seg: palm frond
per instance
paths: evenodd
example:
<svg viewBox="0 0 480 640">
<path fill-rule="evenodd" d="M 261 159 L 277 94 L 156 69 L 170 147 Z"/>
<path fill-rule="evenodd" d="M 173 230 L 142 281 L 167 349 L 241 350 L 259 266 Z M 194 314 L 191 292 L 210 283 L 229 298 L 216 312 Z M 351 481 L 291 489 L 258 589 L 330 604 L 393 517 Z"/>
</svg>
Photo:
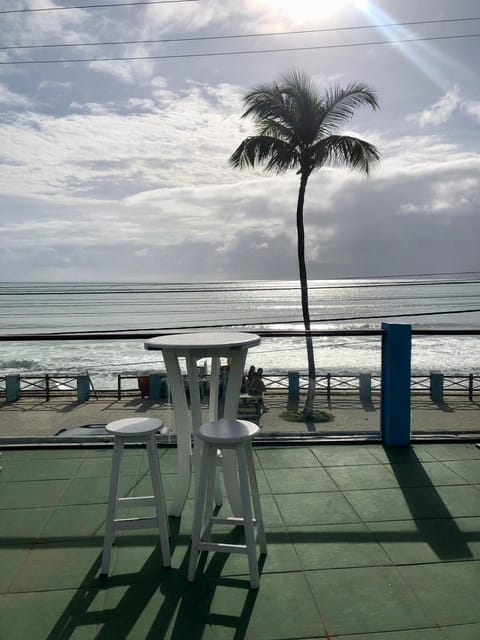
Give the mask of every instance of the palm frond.
<svg viewBox="0 0 480 640">
<path fill-rule="evenodd" d="M 350 83 L 345 88 L 337 87 L 326 92 L 323 104 L 323 113 L 321 129 L 323 136 L 331 135 L 341 125 L 353 117 L 355 109 L 361 106 L 369 106 L 375 110 L 379 107 L 375 92 L 362 83 Z"/>
<path fill-rule="evenodd" d="M 380 160 L 380 154 L 377 148 L 373 144 L 358 138 L 350 136 L 332 135 L 320 141 L 312 148 L 311 165 L 311 170 L 318 169 L 325 165 L 349 167 L 356 169 L 368 174 L 372 165 Z"/>
<path fill-rule="evenodd" d="M 265 135 L 245 138 L 229 159 L 230 164 L 234 167 L 239 168 L 255 167 L 258 164 L 265 164 L 265 169 L 269 171 L 273 171 L 277 173 L 282 173 L 297 166 L 298 162 L 298 156 L 294 149 L 287 143 L 275 137 Z"/>
</svg>

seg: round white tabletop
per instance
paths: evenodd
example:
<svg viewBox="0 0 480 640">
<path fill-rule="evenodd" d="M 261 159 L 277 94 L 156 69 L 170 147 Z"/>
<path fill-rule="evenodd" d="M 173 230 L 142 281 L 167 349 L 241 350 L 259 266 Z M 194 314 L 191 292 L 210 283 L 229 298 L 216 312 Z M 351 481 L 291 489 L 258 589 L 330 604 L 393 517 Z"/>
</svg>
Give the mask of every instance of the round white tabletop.
<svg viewBox="0 0 480 640">
<path fill-rule="evenodd" d="M 234 332 L 230 331 L 222 332 L 203 332 L 192 332 L 156 337 L 148 340 L 144 343 L 147 350 L 163 349 L 166 348 L 179 350 L 206 349 L 239 348 L 246 348 L 255 346 L 260 344 L 260 336 L 243 332 Z"/>
</svg>

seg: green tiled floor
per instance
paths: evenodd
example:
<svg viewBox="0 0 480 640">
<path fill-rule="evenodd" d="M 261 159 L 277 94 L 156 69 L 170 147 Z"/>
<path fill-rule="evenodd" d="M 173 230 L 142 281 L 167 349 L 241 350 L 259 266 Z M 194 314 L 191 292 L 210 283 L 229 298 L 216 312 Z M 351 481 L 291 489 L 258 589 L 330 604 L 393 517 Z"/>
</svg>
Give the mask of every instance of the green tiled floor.
<svg viewBox="0 0 480 640">
<path fill-rule="evenodd" d="M 171 519 L 172 569 L 163 569 L 155 530 L 126 532 L 119 536 L 113 550 L 110 578 L 99 576 L 111 456 L 111 450 L 3 450 L 0 481 L 0 637 L 13 640 L 146 639 L 235 639 L 274 640 L 334 638 L 338 640 L 476 640 L 480 639 L 480 449 L 468 444 L 420 444 L 410 448 L 385 450 L 381 445 L 329 445 L 256 449 L 256 462 L 269 547 L 268 555 L 260 559 L 261 583 L 258 592 L 250 590 L 245 556 L 215 554 L 201 559 L 201 570 L 194 585 L 185 582 L 194 500 L 189 498 L 181 519 Z M 123 494 L 140 495 L 151 490 L 144 451 L 137 449 L 128 450 L 121 479 Z M 158 450 L 168 502 L 172 498 L 176 477 L 175 449 Z M 222 528 L 214 537 L 234 543 L 239 540 L 239 530 Z"/>
</svg>

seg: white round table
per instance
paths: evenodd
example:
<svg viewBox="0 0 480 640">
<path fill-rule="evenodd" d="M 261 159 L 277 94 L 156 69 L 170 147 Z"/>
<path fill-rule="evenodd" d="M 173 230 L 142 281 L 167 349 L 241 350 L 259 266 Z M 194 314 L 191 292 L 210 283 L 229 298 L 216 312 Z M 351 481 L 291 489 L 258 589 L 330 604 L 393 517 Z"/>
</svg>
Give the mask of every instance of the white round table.
<svg viewBox="0 0 480 640">
<path fill-rule="evenodd" d="M 168 335 L 150 339 L 144 343 L 147 350 L 161 350 L 163 355 L 172 397 L 177 436 L 178 476 L 174 500 L 170 508 L 170 515 L 180 517 L 186 501 L 190 486 L 192 470 L 191 458 L 192 454 L 191 433 L 195 434 L 202 423 L 201 402 L 197 363 L 199 359 L 212 358 L 210 386 L 209 421 L 218 419 L 218 408 L 220 365 L 220 358 L 228 358 L 229 369 L 225 393 L 223 417 L 234 420 L 237 416 L 239 399 L 248 348 L 259 345 L 261 338 L 257 335 L 243 332 L 223 331 L 214 332 L 192 332 Z M 240 513 L 240 497 L 235 462 L 229 451 L 225 451 L 223 457 L 223 466 L 225 486 L 233 514 Z M 185 358 L 189 386 L 191 411 L 189 412 L 186 394 L 178 358 Z"/>
</svg>

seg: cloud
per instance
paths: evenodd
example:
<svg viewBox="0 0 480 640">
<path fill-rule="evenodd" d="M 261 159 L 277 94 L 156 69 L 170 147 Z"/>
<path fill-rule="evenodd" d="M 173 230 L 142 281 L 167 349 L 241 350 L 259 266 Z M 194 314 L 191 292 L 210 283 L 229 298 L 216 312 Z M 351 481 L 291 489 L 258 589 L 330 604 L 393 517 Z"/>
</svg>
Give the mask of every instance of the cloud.
<svg viewBox="0 0 480 640">
<path fill-rule="evenodd" d="M 464 108 L 467 113 L 472 116 L 479 122 L 480 122 L 480 101 L 468 101 L 464 103 Z"/>
<path fill-rule="evenodd" d="M 422 128 L 428 126 L 438 126 L 447 122 L 460 105 L 461 99 L 458 87 L 456 86 L 444 94 L 438 101 L 421 111 L 410 115 L 408 120 L 417 122 Z"/>
<path fill-rule="evenodd" d="M 33 100 L 26 96 L 15 93 L 9 90 L 5 84 L 0 84 L 0 104 L 4 105 L 8 107 L 27 108 L 33 106 Z"/>
</svg>

